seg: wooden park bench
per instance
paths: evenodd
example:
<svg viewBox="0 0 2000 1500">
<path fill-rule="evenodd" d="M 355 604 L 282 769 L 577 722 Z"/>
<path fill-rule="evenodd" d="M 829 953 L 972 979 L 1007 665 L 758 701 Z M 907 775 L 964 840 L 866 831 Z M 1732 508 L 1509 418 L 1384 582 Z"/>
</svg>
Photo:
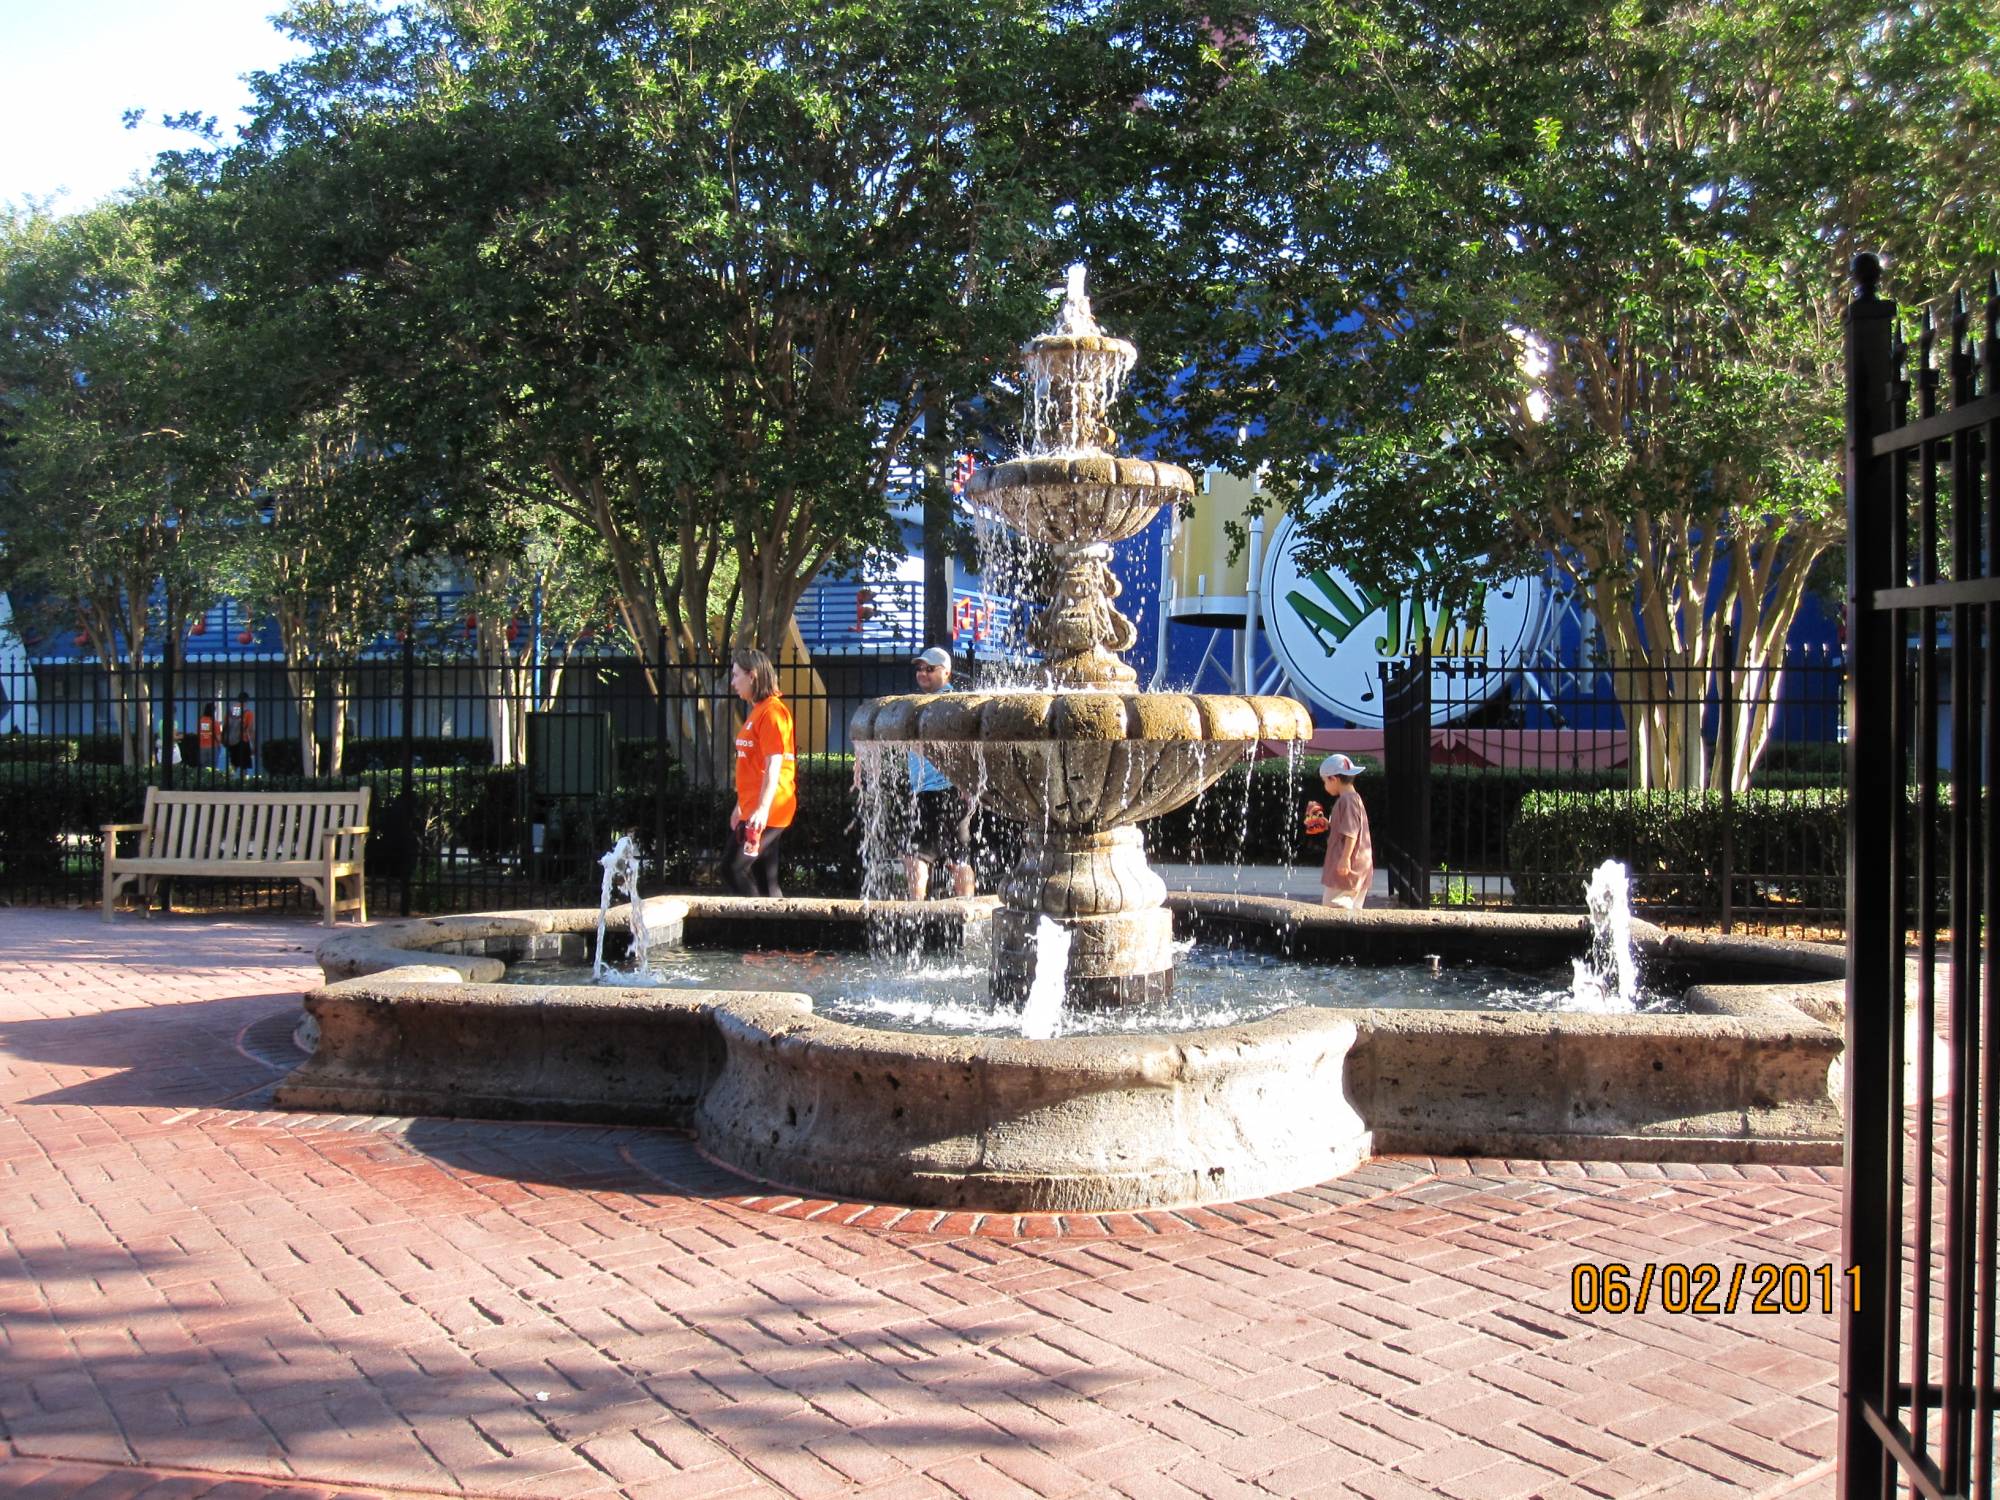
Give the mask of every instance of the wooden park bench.
<svg viewBox="0 0 2000 1500">
<path fill-rule="evenodd" d="M 340 912 L 353 910 L 362 922 L 367 921 L 364 862 L 370 789 L 337 792 L 179 791 L 149 787 L 140 823 L 103 825 L 103 918 L 111 921 L 120 891 L 138 881 L 148 905 L 161 876 L 296 878 L 319 898 L 329 928 Z M 135 853 L 118 853 L 118 834 L 138 832 L 138 847 Z M 340 895 L 341 881 L 352 880 L 352 895 Z"/>
</svg>

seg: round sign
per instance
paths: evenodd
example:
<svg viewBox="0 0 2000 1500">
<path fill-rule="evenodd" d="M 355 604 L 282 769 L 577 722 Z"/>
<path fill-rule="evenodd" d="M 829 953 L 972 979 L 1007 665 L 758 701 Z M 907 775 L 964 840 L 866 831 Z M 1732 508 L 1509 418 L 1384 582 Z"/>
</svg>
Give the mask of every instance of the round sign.
<svg viewBox="0 0 2000 1500">
<path fill-rule="evenodd" d="M 1334 566 L 1302 572 L 1292 553 L 1299 541 L 1296 518 L 1288 514 L 1278 523 L 1263 557 L 1261 615 L 1267 641 L 1296 688 L 1358 728 L 1382 726 L 1380 663 L 1412 654 L 1427 641 L 1433 658 L 1485 658 L 1497 665 L 1482 681 L 1460 674 L 1448 684 L 1441 670 L 1432 675 L 1433 722 L 1440 722 L 1498 694 L 1522 657 L 1548 644 L 1554 629 L 1554 593 L 1542 578 L 1524 577 L 1489 586 L 1462 612 L 1447 611 L 1423 597 L 1392 598 L 1360 586 Z"/>
</svg>

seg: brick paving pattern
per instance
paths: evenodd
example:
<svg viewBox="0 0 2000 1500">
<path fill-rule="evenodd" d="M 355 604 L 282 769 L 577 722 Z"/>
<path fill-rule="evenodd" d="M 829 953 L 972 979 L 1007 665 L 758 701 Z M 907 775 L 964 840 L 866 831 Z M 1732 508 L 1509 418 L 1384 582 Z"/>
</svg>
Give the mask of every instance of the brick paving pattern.
<svg viewBox="0 0 2000 1500">
<path fill-rule="evenodd" d="M 295 919 L 130 918 L 106 928 L 91 912 L 0 910 L 0 1495 L 235 1500 L 374 1495 L 1031 1497 L 1362 1496 L 1368 1500 L 1831 1495 L 1836 1321 L 1830 1314 L 1577 1315 L 1569 1273 L 1580 1262 L 1829 1263 L 1838 1253 L 1839 1173 L 1829 1170 L 1385 1158 L 1326 1188 L 1260 1203 L 1144 1216 L 945 1216 L 773 1195 L 713 1167 L 673 1132 L 632 1129 L 291 1115 L 268 1108 L 319 930 Z"/>
</svg>

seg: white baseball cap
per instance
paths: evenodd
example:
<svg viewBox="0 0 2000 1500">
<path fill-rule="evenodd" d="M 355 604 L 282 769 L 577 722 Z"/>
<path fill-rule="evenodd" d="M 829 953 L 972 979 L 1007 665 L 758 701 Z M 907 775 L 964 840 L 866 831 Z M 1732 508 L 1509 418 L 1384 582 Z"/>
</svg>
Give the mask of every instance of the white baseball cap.
<svg viewBox="0 0 2000 1500">
<path fill-rule="evenodd" d="M 1320 765 L 1319 772 L 1322 779 L 1334 776 L 1354 777 L 1364 773 L 1367 768 L 1344 753 L 1335 752 L 1326 757 Z"/>
<path fill-rule="evenodd" d="M 933 646 L 919 653 L 913 660 L 913 665 L 922 664 L 949 671 L 952 665 L 952 659 L 949 653 L 942 648 Z"/>
</svg>

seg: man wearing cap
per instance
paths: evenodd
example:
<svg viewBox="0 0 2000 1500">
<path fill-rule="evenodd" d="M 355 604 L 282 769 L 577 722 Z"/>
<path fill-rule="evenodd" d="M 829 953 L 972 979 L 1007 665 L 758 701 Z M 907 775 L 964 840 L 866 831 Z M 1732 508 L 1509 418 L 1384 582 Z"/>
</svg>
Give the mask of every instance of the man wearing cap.
<svg viewBox="0 0 2000 1500">
<path fill-rule="evenodd" d="M 962 795 L 936 766 L 914 751 L 910 755 L 910 772 L 915 804 L 915 819 L 910 848 L 904 855 L 908 895 L 911 900 L 926 899 L 933 865 L 943 861 L 950 868 L 954 895 L 967 898 L 974 893 L 974 870 L 969 861 L 971 809 Z M 955 690 L 951 683 L 953 660 L 947 650 L 933 645 L 912 659 L 919 693 L 941 693 Z"/>
<path fill-rule="evenodd" d="M 1353 782 L 1366 768 L 1338 751 L 1324 759 L 1319 770 L 1331 803 L 1327 816 L 1328 846 L 1322 873 L 1323 904 L 1331 906 L 1358 910 L 1365 905 L 1373 877 L 1372 843 L 1368 815 Z"/>
</svg>

